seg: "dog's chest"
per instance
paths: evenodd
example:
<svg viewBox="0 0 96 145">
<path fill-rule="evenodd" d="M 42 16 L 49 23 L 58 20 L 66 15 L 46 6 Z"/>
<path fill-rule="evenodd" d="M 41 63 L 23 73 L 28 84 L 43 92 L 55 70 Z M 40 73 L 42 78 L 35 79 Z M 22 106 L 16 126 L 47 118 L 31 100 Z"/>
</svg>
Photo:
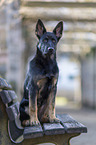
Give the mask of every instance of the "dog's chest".
<svg viewBox="0 0 96 145">
<path fill-rule="evenodd" d="M 57 83 L 57 78 L 55 77 L 49 77 L 51 78 L 48 77 L 41 79 L 37 82 L 38 90 L 38 98 L 40 98 L 44 92 L 46 95 L 46 93 L 51 91 L 55 86 Z"/>
</svg>

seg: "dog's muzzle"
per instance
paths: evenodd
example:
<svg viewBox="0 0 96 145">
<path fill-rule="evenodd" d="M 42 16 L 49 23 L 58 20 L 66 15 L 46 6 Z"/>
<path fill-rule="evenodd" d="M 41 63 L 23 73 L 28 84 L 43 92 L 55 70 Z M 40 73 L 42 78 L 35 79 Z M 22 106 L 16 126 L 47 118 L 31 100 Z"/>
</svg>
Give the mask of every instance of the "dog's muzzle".
<svg viewBox="0 0 96 145">
<path fill-rule="evenodd" d="M 54 51 L 54 48 L 52 47 L 48 47 L 48 51 L 51 53 L 55 52 Z"/>
</svg>

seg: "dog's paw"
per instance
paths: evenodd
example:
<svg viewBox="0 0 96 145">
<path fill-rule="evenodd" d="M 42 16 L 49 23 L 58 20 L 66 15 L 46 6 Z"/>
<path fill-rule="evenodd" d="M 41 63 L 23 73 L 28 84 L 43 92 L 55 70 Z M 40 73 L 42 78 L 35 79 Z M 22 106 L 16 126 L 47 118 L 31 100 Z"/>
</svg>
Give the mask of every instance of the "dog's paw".
<svg viewBox="0 0 96 145">
<path fill-rule="evenodd" d="M 47 114 L 47 116 L 43 116 L 40 120 L 41 123 L 60 123 L 60 120 L 54 116 L 55 117 L 51 116 L 50 118 Z"/>
<path fill-rule="evenodd" d="M 30 126 L 40 125 L 40 123 L 38 119 L 30 119 Z"/>
<path fill-rule="evenodd" d="M 60 120 L 58 118 L 54 117 L 55 118 L 51 118 L 49 119 L 50 123 L 60 123 Z"/>
<path fill-rule="evenodd" d="M 29 126 L 30 125 L 30 121 L 29 120 L 25 120 L 22 122 L 22 126 Z"/>
</svg>

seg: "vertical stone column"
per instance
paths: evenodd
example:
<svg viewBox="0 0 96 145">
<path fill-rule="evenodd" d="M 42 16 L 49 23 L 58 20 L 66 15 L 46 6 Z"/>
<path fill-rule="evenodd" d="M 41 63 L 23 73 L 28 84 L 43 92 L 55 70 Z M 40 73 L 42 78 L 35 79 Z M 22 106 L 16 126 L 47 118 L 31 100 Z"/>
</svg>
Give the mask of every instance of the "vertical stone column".
<svg viewBox="0 0 96 145">
<path fill-rule="evenodd" d="M 94 87 L 94 82 L 95 84 L 94 80 L 95 82 L 94 73 L 94 58 L 93 53 L 91 53 L 87 56 L 84 56 L 86 57 L 82 59 L 81 64 L 81 79 L 82 93 L 82 103 L 84 106 L 88 106 L 92 108 L 94 108 L 94 102 L 95 104 L 94 99 L 94 94 L 95 96 Z"/>
<path fill-rule="evenodd" d="M 24 42 L 22 35 L 22 31 L 21 20 L 19 13 L 19 0 L 8 0 L 6 3 L 6 26 L 7 34 L 6 32 L 7 36 L 6 38 L 7 44 L 8 55 L 7 68 L 7 79 L 12 85 L 16 92 L 19 97 L 20 97 L 21 91 L 22 85 L 23 87 L 22 83 L 24 79 L 23 76 L 24 73 L 23 72 L 24 65 L 23 64 L 23 60 L 22 53 L 23 55 L 25 45 Z"/>
<path fill-rule="evenodd" d="M 93 109 L 96 109 L 96 48 L 95 46 L 93 53 Z"/>
</svg>

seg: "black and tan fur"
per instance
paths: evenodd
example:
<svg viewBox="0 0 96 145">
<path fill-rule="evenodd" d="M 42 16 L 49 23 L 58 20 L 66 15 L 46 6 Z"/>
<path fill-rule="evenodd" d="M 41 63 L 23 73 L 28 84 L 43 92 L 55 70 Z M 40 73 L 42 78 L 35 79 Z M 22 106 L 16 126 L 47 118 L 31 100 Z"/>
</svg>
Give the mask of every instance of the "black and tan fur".
<svg viewBox="0 0 96 145">
<path fill-rule="evenodd" d="M 47 32 L 41 20 L 38 20 L 36 27 L 36 36 L 38 37 L 39 41 L 37 45 L 37 49 L 35 57 L 29 62 L 29 69 L 25 80 L 24 87 L 24 95 L 22 100 L 20 104 L 20 119 L 23 126 L 32 125 L 36 125 L 43 122 L 59 122 L 59 121 L 55 116 L 55 99 L 57 87 L 57 83 L 58 79 L 59 71 L 56 60 L 56 50 L 57 44 L 62 35 L 63 29 L 63 21 L 59 22 L 53 31 L 54 32 Z"/>
</svg>

